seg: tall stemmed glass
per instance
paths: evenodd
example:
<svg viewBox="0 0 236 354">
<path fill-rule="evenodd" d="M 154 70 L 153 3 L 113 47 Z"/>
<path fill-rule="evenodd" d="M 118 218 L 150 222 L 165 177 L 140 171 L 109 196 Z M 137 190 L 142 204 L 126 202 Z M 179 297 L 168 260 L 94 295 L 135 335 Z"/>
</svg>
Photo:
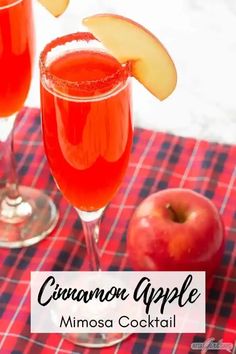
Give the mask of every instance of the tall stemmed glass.
<svg viewBox="0 0 236 354">
<path fill-rule="evenodd" d="M 0 247 L 19 247 L 31 245 L 44 238 L 54 227 L 57 221 L 58 217 L 56 209 L 51 200 L 42 192 L 28 187 L 18 186 L 18 182 L 13 154 L 13 130 L 16 113 L 21 109 L 27 96 L 31 81 L 34 51 L 34 32 L 32 8 L 31 0 L 0 0 L 0 178 L 2 187 L 0 190 Z"/>
<path fill-rule="evenodd" d="M 53 41 L 46 46 L 40 57 L 42 122 L 44 143 L 46 153 L 52 173 L 60 190 L 67 200 L 75 207 L 82 222 L 90 264 L 90 270 L 97 271 L 101 269 L 99 253 L 96 242 L 99 232 L 99 225 L 105 206 L 109 203 L 119 187 L 127 167 L 132 140 L 132 130 L 130 96 L 129 64 L 121 66 L 116 59 L 109 55 L 98 41 L 90 33 L 84 32 L 62 37 Z M 65 334 L 66 338 L 77 344 L 90 347 L 100 347 L 114 344 L 124 339 L 128 335 L 122 334 L 82 334 Z"/>
</svg>

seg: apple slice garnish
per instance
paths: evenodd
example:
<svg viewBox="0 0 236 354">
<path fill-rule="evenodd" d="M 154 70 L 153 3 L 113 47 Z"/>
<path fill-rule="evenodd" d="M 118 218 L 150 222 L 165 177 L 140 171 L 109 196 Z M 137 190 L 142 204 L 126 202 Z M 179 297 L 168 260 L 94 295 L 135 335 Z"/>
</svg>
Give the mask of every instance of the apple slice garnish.
<svg viewBox="0 0 236 354">
<path fill-rule="evenodd" d="M 38 0 L 53 16 L 58 17 L 63 14 L 67 7 L 69 3 L 69 0 Z"/>
<path fill-rule="evenodd" d="M 142 84 L 155 96 L 161 100 L 167 98 L 175 88 L 177 79 L 177 75 L 175 66 L 170 56 L 165 48 L 159 40 L 148 30 L 134 21 L 119 15 L 111 14 L 97 14 L 83 19 L 83 23 L 95 37 L 103 43 L 103 44 L 120 63 L 130 62 L 132 75 Z"/>
</svg>

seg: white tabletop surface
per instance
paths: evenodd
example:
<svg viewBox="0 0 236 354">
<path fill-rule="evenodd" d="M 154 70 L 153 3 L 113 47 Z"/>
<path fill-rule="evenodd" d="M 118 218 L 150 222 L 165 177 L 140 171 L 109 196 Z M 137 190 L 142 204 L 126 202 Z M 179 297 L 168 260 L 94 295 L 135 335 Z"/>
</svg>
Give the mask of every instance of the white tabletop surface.
<svg viewBox="0 0 236 354">
<path fill-rule="evenodd" d="M 133 95 L 134 121 L 136 126 L 187 136 L 227 143 L 236 144 L 236 0 L 110 0 L 70 0 L 70 5 L 64 14 L 58 19 L 53 18 L 37 1 L 33 0 L 35 9 L 37 44 L 37 54 L 46 43 L 55 37 L 71 32 L 85 30 L 81 25 L 81 19 L 86 16 L 97 13 L 110 12 L 117 13 L 129 17 L 145 26 L 155 34 L 166 46 L 175 61 L 178 73 L 178 82 L 175 92 L 166 100 L 161 102 L 156 99 L 139 84 L 134 79 L 133 86 Z M 26 105 L 39 107 L 39 75 L 36 61 L 34 77 Z"/>
</svg>

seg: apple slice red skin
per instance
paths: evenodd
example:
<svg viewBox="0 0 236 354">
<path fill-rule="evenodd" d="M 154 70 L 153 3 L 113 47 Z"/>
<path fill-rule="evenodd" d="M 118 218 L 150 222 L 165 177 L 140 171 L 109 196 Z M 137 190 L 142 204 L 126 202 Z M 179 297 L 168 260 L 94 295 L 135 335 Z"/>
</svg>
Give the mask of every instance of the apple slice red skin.
<svg viewBox="0 0 236 354">
<path fill-rule="evenodd" d="M 215 273 L 220 263 L 223 254 L 225 241 L 225 232 L 222 219 L 215 205 L 208 199 L 200 194 L 188 189 L 175 188 L 164 190 L 153 194 L 146 198 L 138 207 L 135 211 L 129 224 L 127 236 L 127 247 L 130 260 L 134 270 L 139 271 L 206 271 L 207 281 L 209 281 Z M 167 206 L 169 205 L 181 214 L 185 216 L 186 220 L 182 222 L 178 222 L 174 221 L 172 212 Z"/>
</svg>

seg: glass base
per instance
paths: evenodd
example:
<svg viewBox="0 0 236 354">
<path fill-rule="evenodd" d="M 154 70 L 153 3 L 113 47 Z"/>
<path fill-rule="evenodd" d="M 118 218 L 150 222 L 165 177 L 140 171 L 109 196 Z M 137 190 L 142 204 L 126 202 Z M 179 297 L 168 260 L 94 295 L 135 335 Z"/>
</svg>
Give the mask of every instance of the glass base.
<svg viewBox="0 0 236 354">
<path fill-rule="evenodd" d="M 44 239 L 56 226 L 58 219 L 58 212 L 53 202 L 46 194 L 39 190 L 29 187 L 19 186 L 20 197 L 14 200 L 14 203 L 8 200 L 6 196 L 6 189 L 0 189 L 0 247 L 11 248 L 16 248 L 30 246 Z"/>
<path fill-rule="evenodd" d="M 67 334 L 63 334 L 63 338 L 75 344 L 83 347 L 94 348 L 100 348 L 107 347 L 115 345 L 124 340 L 131 334 L 129 333 L 104 333 L 106 334 L 100 333 L 69 333 Z"/>
</svg>

